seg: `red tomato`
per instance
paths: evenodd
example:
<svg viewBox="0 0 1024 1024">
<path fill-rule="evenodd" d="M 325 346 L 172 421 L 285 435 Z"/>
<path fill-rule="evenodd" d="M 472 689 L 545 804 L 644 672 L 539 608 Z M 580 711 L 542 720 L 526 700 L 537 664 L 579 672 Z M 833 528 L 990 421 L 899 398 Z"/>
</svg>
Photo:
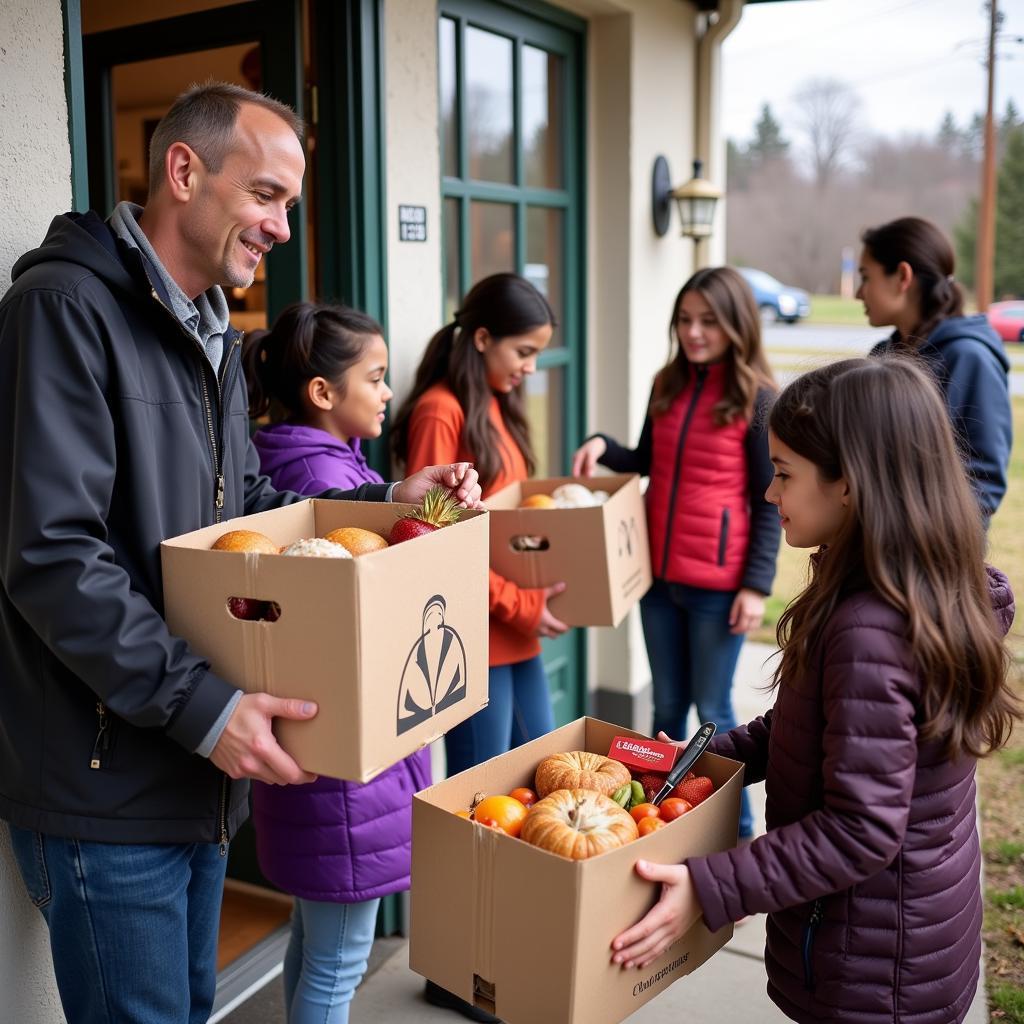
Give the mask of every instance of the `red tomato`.
<svg viewBox="0 0 1024 1024">
<path fill-rule="evenodd" d="M 629 813 L 637 823 L 646 818 L 657 818 L 659 815 L 659 808 L 655 805 L 651 803 L 642 803 L 631 809 Z"/>
<path fill-rule="evenodd" d="M 669 822 L 674 820 L 692 809 L 692 804 L 685 799 L 668 797 L 659 806 L 660 816 L 664 821 Z"/>
<path fill-rule="evenodd" d="M 667 822 L 659 817 L 646 817 L 638 822 L 638 833 L 642 837 L 667 826 Z"/>
<path fill-rule="evenodd" d="M 508 795 L 512 798 L 518 801 L 528 808 L 534 805 L 537 801 L 537 794 L 529 788 L 521 787 L 512 790 Z"/>
</svg>

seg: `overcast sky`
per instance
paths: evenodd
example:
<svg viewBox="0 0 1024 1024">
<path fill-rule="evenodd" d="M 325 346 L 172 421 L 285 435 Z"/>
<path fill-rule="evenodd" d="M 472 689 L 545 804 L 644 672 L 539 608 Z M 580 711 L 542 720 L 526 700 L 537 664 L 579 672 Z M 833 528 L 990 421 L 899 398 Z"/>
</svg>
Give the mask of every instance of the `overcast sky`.
<svg viewBox="0 0 1024 1024">
<path fill-rule="evenodd" d="M 945 111 L 950 109 L 961 126 L 985 107 L 984 55 L 988 24 L 981 0 L 783 0 L 746 6 L 739 24 L 723 44 L 724 101 L 722 110 L 725 135 L 740 141 L 749 139 L 762 103 L 769 102 L 788 139 L 799 137 L 793 126 L 793 97 L 803 80 L 823 76 L 840 78 L 853 87 L 861 99 L 862 126 L 866 131 L 893 136 L 906 132 L 935 133 Z M 1024 114 L 1024 44 L 1008 41 L 1001 45 L 1003 56 L 997 61 L 996 110 L 1001 114 L 1009 97 Z M 999 0 L 999 9 L 1006 15 L 1001 32 L 1005 36 L 1024 36 L 1024 0 Z"/>
</svg>

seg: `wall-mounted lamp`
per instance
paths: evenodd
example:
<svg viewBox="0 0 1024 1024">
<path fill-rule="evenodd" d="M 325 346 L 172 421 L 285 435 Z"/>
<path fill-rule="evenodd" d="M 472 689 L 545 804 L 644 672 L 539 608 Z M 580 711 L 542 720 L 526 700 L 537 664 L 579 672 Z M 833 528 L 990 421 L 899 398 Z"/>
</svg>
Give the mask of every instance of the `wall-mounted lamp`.
<svg viewBox="0 0 1024 1024">
<path fill-rule="evenodd" d="M 652 213 L 655 233 L 660 237 L 666 234 L 669 226 L 671 203 L 673 199 L 679 211 L 682 235 L 698 241 L 710 235 L 716 203 L 723 193 L 716 186 L 702 177 L 702 160 L 693 161 L 693 177 L 683 185 L 673 188 L 667 159 L 659 155 L 654 162 L 652 178 Z"/>
</svg>

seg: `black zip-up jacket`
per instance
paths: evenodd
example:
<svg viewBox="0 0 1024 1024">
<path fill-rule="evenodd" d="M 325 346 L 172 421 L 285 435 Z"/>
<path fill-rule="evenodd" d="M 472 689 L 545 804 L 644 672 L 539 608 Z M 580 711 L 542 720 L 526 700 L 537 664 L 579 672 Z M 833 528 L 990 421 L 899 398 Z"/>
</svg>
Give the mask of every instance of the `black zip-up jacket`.
<svg viewBox="0 0 1024 1024">
<path fill-rule="evenodd" d="M 220 521 L 302 500 L 299 495 L 275 491 L 258 470 L 258 458 L 249 440 L 246 390 L 240 367 L 240 334 L 228 330 L 220 372 L 216 375 L 199 343 L 176 319 L 158 274 L 141 252 L 121 242 L 96 214 L 56 216 L 41 247 L 23 256 L 13 268 L 13 285 L 0 302 L 0 703 L 0 818 L 48 834 L 111 842 L 218 842 L 231 836 L 247 815 L 247 782 L 233 782 L 206 759 L 193 753 L 236 691 L 181 639 L 170 635 L 164 620 L 159 542 Z M 388 485 L 369 485 L 356 492 L 330 492 L 330 496 L 383 500 Z"/>
</svg>

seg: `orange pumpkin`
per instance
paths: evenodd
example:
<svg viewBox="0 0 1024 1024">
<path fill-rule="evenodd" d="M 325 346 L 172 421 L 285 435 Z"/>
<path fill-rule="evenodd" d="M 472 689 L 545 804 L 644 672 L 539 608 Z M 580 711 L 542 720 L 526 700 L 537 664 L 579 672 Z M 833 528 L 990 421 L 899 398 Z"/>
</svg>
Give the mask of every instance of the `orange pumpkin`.
<svg viewBox="0 0 1024 1024">
<path fill-rule="evenodd" d="M 530 844 L 571 859 L 581 860 L 618 848 L 638 837 L 637 825 L 626 811 L 608 797 L 591 790 L 576 789 L 556 791 L 531 807 L 519 837 Z"/>
<path fill-rule="evenodd" d="M 519 801 L 510 796 L 496 795 L 486 797 L 477 804 L 472 813 L 472 819 L 480 823 L 496 827 L 514 837 L 518 836 L 528 813 L 527 808 Z"/>
<path fill-rule="evenodd" d="M 623 785 L 631 781 L 630 771 L 620 762 L 602 755 L 585 751 L 574 751 L 552 755 L 542 760 L 536 769 L 535 789 L 539 797 L 545 797 L 557 790 L 564 789 L 579 789 L 592 790 L 606 796 L 610 796 Z"/>
</svg>

